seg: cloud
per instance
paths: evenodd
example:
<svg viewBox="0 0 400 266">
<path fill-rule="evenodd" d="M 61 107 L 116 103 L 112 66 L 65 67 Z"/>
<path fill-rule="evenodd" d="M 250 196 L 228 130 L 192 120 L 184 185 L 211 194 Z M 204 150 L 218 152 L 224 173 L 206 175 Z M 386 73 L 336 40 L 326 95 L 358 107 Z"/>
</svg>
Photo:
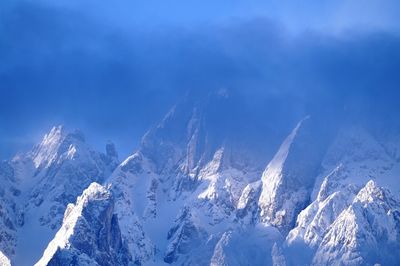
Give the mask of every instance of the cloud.
<svg viewBox="0 0 400 266">
<path fill-rule="evenodd" d="M 223 21 L 212 20 L 208 23 L 201 23 L 202 19 L 198 18 L 183 27 L 179 22 L 188 22 L 193 10 L 180 19 L 181 14 L 194 6 L 183 6 L 169 14 L 178 16 L 175 21 L 162 25 L 164 13 L 154 18 L 158 23 L 138 24 L 152 19 L 143 14 L 141 18 L 129 20 L 129 16 L 118 8 L 109 10 L 101 4 L 95 9 L 83 10 L 81 5 L 76 2 L 62 6 L 22 1 L 17 4 L 6 1 L 0 20 L 0 119 L 3 141 L 0 145 L 7 155 L 16 151 L 5 140 L 13 135 L 17 139 L 35 131 L 28 139 L 32 142 L 53 124 L 61 123 L 82 128 L 97 146 L 108 138 L 116 140 L 119 147 L 124 149 L 123 154 L 132 150 L 144 131 L 153 124 L 189 89 L 197 95 L 206 95 L 211 91 L 227 89 L 236 93 L 242 104 L 252 107 L 251 114 L 259 119 L 275 110 L 277 119 L 293 119 L 309 112 L 333 112 L 336 116 L 344 112 L 358 115 L 371 116 L 371 112 L 397 113 L 397 106 L 399 77 L 396 73 L 400 66 L 400 42 L 398 34 L 390 30 L 376 30 L 354 29 L 336 32 L 307 31 L 309 21 L 304 21 L 303 29 L 293 34 L 283 16 L 279 19 L 256 14 L 248 6 L 243 13 L 234 8 L 225 14 Z M 219 18 L 218 14 L 204 12 L 204 18 Z"/>
</svg>

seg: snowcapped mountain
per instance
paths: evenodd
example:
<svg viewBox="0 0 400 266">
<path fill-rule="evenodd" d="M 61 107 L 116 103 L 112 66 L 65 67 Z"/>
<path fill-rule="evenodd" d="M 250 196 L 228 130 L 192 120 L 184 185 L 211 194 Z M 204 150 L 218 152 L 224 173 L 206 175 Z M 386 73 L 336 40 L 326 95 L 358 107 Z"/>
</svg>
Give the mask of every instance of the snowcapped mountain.
<svg viewBox="0 0 400 266">
<path fill-rule="evenodd" d="M 3 162 L 1 167 L 2 183 L 5 192 L 0 201 L 5 201 L 6 227 L 5 233 L 10 242 L 2 252 L 18 265 L 28 265 L 33 264 L 35 260 L 39 259 L 43 250 L 61 224 L 66 206 L 75 200 L 89 184 L 96 181 L 102 183 L 118 164 L 117 156 L 112 144 L 108 144 L 106 149 L 109 153 L 105 154 L 93 150 L 85 141 L 83 134 L 78 131 L 69 133 L 61 126 L 56 126 L 43 139 L 41 143 L 36 146 L 28 153 L 15 156 L 11 161 Z"/>
<path fill-rule="evenodd" d="M 42 215 L 39 219 L 41 225 L 47 225 L 53 230 L 60 226 L 65 207 L 69 203 L 73 202 L 91 182 L 103 182 L 118 164 L 118 158 L 111 144 L 107 145 L 107 155 L 94 151 L 85 143 L 85 139 L 82 133 L 78 131 L 72 133 L 68 133 L 60 126 L 54 128 L 47 134 L 39 145 L 35 147 L 29 155 L 35 166 L 35 172 L 33 178 L 35 183 L 30 192 L 30 197 L 27 201 L 26 211 L 44 209 L 48 211 L 39 211 Z M 46 203 L 52 204 L 47 206 Z"/>
<path fill-rule="evenodd" d="M 342 212 L 340 214 L 330 227 L 324 237 L 319 247 L 313 260 L 313 265 L 330 264 L 336 264 L 340 261 L 346 265 L 373 265 L 377 263 L 384 265 L 394 265 L 399 262 L 400 256 L 398 251 L 400 247 L 400 213 L 398 208 L 400 202 L 387 190 L 380 187 L 373 181 L 369 181 L 364 188 L 360 190 L 349 207 Z"/>
<path fill-rule="evenodd" d="M 297 217 L 296 227 L 290 231 L 287 237 L 287 244 L 295 253 L 300 247 L 309 256 L 305 260 L 310 262 L 315 251 L 323 248 L 324 244 L 322 241 L 333 225 L 342 214 L 352 203 L 361 189 L 371 180 L 376 180 L 381 184 L 391 189 L 393 193 L 398 195 L 399 187 L 397 180 L 400 175 L 397 160 L 385 151 L 384 146 L 378 142 L 375 138 L 364 129 L 354 126 L 342 128 L 330 145 L 321 165 L 321 173 L 316 179 L 311 203 Z M 321 261 L 322 264 L 332 264 L 334 261 Z M 399 207 L 393 207 L 394 210 Z"/>
<path fill-rule="evenodd" d="M 244 188 L 248 184 L 258 179 L 261 168 L 251 163 L 248 154 L 235 152 L 236 147 L 231 146 L 228 139 L 222 138 L 220 132 L 213 132 L 207 125 L 215 122 L 203 105 L 193 105 L 185 102 L 174 107 L 159 124 L 146 134 L 138 151 L 127 159 L 116 169 L 107 182 L 112 184 L 116 197 L 116 210 L 120 219 L 122 235 L 127 239 L 131 251 L 134 257 L 145 259 L 152 258 L 157 263 L 188 263 L 201 254 L 204 261 L 210 261 L 215 244 L 225 231 L 236 224 L 236 208 Z M 207 102 L 207 106 L 215 104 Z"/>
<path fill-rule="evenodd" d="M 262 182 L 263 184 L 259 202 L 261 221 L 274 225 L 281 230 L 285 235 L 293 225 L 298 214 L 308 203 L 316 174 L 323 152 L 313 139 L 313 135 L 307 132 L 307 118 L 301 121 L 284 141 L 277 153 L 268 165 L 262 176 Z"/>
<path fill-rule="evenodd" d="M 253 122 L 233 108 L 228 94 L 216 94 L 202 102 L 186 100 L 172 108 L 160 123 L 149 130 L 134 153 L 119 164 L 115 148 L 111 143 L 106 146 L 106 154 L 91 149 L 79 131 L 68 133 L 61 127 L 54 127 L 33 150 L 1 165 L 0 232 L 0 260 L 5 265 L 9 260 L 16 265 L 68 265 L 199 265 L 335 265 L 396 264 L 400 261 L 399 230 L 400 161 L 398 155 L 396 138 L 386 139 L 361 126 L 341 124 L 335 124 L 325 127 L 320 117 L 306 117 L 288 126 L 247 136 L 247 130 Z M 236 119 L 227 119 L 227 114 L 234 114 Z"/>
<path fill-rule="evenodd" d="M 65 212 L 62 226 L 57 233 L 46 249 L 42 258 L 35 265 L 39 266 L 42 265 L 128 265 L 132 259 L 121 236 L 119 227 L 117 217 L 114 213 L 114 201 L 111 192 L 106 188 L 96 183 L 92 183 L 78 198 L 75 204 L 69 204 Z"/>
</svg>

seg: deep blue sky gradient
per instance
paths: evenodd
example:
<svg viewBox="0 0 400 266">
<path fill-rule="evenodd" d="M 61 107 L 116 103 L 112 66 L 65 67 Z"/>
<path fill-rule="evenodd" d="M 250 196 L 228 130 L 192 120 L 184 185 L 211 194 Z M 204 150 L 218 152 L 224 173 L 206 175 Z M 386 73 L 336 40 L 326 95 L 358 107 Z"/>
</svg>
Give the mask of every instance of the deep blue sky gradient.
<svg viewBox="0 0 400 266">
<path fill-rule="evenodd" d="M 0 2 L 0 158 L 7 158 L 19 150 L 27 150 L 53 125 L 64 124 L 70 128 L 80 128 L 86 133 L 88 140 L 100 149 L 108 139 L 114 140 L 124 157 L 135 148 L 144 132 L 161 118 L 166 111 L 189 90 L 196 95 L 205 95 L 212 91 L 228 89 L 242 96 L 238 107 L 257 106 L 253 111 L 254 118 L 263 119 L 275 114 L 263 107 L 269 100 L 278 105 L 291 105 L 288 111 L 301 114 L 331 110 L 336 115 L 348 113 L 360 119 L 368 119 L 379 113 L 378 118 L 385 117 L 384 124 L 397 124 L 400 77 L 400 1 L 300 1 L 251 1 L 127 1 L 49 1 L 14 1 L 6 0 Z M 288 117 L 281 113 L 282 119 Z"/>
</svg>

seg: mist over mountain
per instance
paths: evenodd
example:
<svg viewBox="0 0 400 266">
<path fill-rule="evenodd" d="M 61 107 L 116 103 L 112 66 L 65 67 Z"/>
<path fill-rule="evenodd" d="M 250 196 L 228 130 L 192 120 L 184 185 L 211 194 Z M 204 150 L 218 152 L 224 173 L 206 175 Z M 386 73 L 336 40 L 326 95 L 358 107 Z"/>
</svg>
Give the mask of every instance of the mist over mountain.
<svg viewBox="0 0 400 266">
<path fill-rule="evenodd" d="M 123 0 L 112 4 L 98 1 L 4 0 L 0 5 L 0 265 L 308 265 L 400 265 L 400 90 L 400 35 L 399 20 L 400 4 L 395 1 L 330 1 L 301 3 L 276 1 L 162 1 L 150 0 L 145 3 Z"/>
<path fill-rule="evenodd" d="M 28 150 L 53 124 L 64 124 L 80 128 L 90 135 L 94 145 L 100 149 L 105 140 L 112 139 L 126 156 L 138 145 L 138 140 L 165 112 L 188 92 L 203 96 L 224 89 L 235 92 L 244 105 L 258 110 L 257 114 L 270 113 L 273 105 L 281 111 L 269 117 L 287 115 L 300 116 L 306 113 L 321 112 L 359 116 L 368 120 L 381 110 L 392 124 L 398 120 L 389 115 L 396 113 L 399 77 L 396 73 L 400 63 L 399 36 L 387 9 L 396 10 L 397 6 L 391 3 L 374 11 L 366 5 L 361 9 L 332 4 L 331 11 L 348 10 L 356 21 L 359 13 L 371 14 L 369 23 L 348 22 L 340 27 L 327 27 L 323 30 L 317 26 L 335 21 L 323 16 L 325 6 L 315 6 L 316 12 L 310 14 L 317 22 L 304 25 L 300 13 L 304 16 L 313 11 L 300 9 L 299 14 L 288 19 L 284 14 L 293 8 L 278 5 L 274 8 L 259 4 L 261 14 L 256 14 L 244 4 L 222 4 L 221 13 L 203 12 L 189 18 L 195 6 L 175 3 L 156 16 L 142 4 L 137 6 L 125 2 L 108 9 L 99 3 L 80 4 L 76 1 L 60 1 L 59 5 L 44 1 L 4 1 L 2 5 L 0 51 L 2 60 L 0 68 L 1 90 L 2 158 L 9 157 L 20 149 Z M 386 27 L 368 26 L 378 21 L 382 21 L 388 21 Z M 171 20 L 164 18 L 175 5 L 176 10 L 171 10 Z M 295 22 L 299 25 L 294 32 L 290 25 Z M 122 10 L 132 8 L 132 16 Z M 144 19 L 146 11 L 150 17 Z M 215 5 L 207 2 L 205 6 Z"/>
</svg>

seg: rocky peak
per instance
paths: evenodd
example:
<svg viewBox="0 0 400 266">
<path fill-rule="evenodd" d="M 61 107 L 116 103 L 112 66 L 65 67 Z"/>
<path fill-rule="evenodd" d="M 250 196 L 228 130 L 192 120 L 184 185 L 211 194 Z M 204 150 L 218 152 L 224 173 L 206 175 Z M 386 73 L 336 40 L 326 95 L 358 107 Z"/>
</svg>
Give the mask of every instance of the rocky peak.
<svg viewBox="0 0 400 266">
<path fill-rule="evenodd" d="M 131 261 L 131 257 L 127 250 L 126 246 L 122 240 L 117 217 L 114 213 L 114 200 L 109 188 L 100 185 L 96 183 L 92 183 L 77 200 L 75 204 L 70 204 L 66 210 L 62 226 L 52 241 L 50 242 L 43 255 L 36 265 L 69 265 L 74 262 L 81 266 L 85 263 L 99 265 L 127 265 Z"/>
<path fill-rule="evenodd" d="M 29 156 L 32 160 L 36 168 L 40 170 L 43 169 L 48 168 L 54 163 L 63 155 L 69 158 L 74 158 L 77 154 L 80 147 L 85 145 L 85 138 L 83 133 L 79 130 L 75 130 L 71 132 L 66 131 L 64 126 L 60 125 L 52 128 L 50 132 L 45 135 L 40 144 L 34 147 Z"/>
<path fill-rule="evenodd" d="M 52 213 L 51 217 L 40 217 L 42 225 L 52 222 L 52 229 L 58 226 L 56 219 L 68 203 L 72 202 L 91 182 L 103 182 L 111 173 L 117 165 L 117 160 L 114 158 L 109 158 L 105 154 L 95 151 L 85 142 L 85 138 L 82 132 L 78 130 L 71 132 L 67 132 L 63 126 L 58 126 L 52 129 L 50 133 L 46 134 L 41 143 L 33 149 L 30 155 L 36 166 L 34 177 L 31 178 L 32 188 L 30 192 L 31 198 L 29 205 L 36 205 L 33 208 L 39 207 L 46 197 L 53 204 L 61 204 L 61 206 L 50 208 Z M 108 152 L 112 152 L 111 145 Z"/>
<path fill-rule="evenodd" d="M 25 155 L 14 158 L 11 162 L 20 191 L 22 195 L 19 201 L 21 208 L 17 213 L 16 221 L 24 225 L 18 230 L 18 234 L 25 235 L 27 230 L 42 232 L 42 237 L 38 238 L 35 243 L 26 238 L 21 238 L 18 245 L 23 249 L 30 250 L 30 256 L 17 256 L 15 264 L 32 264 L 62 223 L 65 209 L 69 203 L 74 202 L 79 195 L 93 182 L 101 183 L 108 177 L 118 164 L 117 158 L 109 158 L 106 154 L 96 151 L 86 142 L 82 132 L 77 130 L 70 132 L 66 131 L 62 125 L 53 128 L 33 150 Z"/>
<path fill-rule="evenodd" d="M 49 166 L 57 156 L 58 150 L 66 136 L 66 133 L 62 125 L 53 127 L 49 133 L 45 135 L 41 143 L 34 148 L 31 155 L 36 168 Z"/>
<path fill-rule="evenodd" d="M 307 117 L 301 121 L 297 125 L 284 141 L 276 154 L 266 168 L 262 176 L 262 189 L 258 204 L 259 204 L 261 221 L 278 227 L 285 235 L 294 226 L 296 218 L 299 212 L 304 209 L 309 201 L 311 193 L 316 177 L 316 172 L 319 166 L 323 149 L 316 144 L 313 136 L 314 134 L 311 121 Z"/>
<path fill-rule="evenodd" d="M 378 186 L 377 186 L 376 182 L 372 180 L 370 180 L 365 186 L 365 187 L 360 190 L 355 199 L 355 202 L 359 202 L 365 204 L 370 204 L 374 202 L 391 204 L 393 199 L 388 198 L 388 193 L 390 193 L 383 188 Z"/>
<path fill-rule="evenodd" d="M 329 264 L 336 261 L 341 261 L 345 264 L 358 265 L 372 265 L 376 263 L 390 265 L 397 264 L 394 262 L 399 261 L 400 247 L 399 243 L 400 235 L 400 214 L 398 209 L 399 201 L 393 197 L 389 191 L 379 186 L 373 181 L 369 181 L 359 192 L 349 207 L 341 213 L 330 227 L 319 246 L 313 261 L 314 265 Z"/>
</svg>

